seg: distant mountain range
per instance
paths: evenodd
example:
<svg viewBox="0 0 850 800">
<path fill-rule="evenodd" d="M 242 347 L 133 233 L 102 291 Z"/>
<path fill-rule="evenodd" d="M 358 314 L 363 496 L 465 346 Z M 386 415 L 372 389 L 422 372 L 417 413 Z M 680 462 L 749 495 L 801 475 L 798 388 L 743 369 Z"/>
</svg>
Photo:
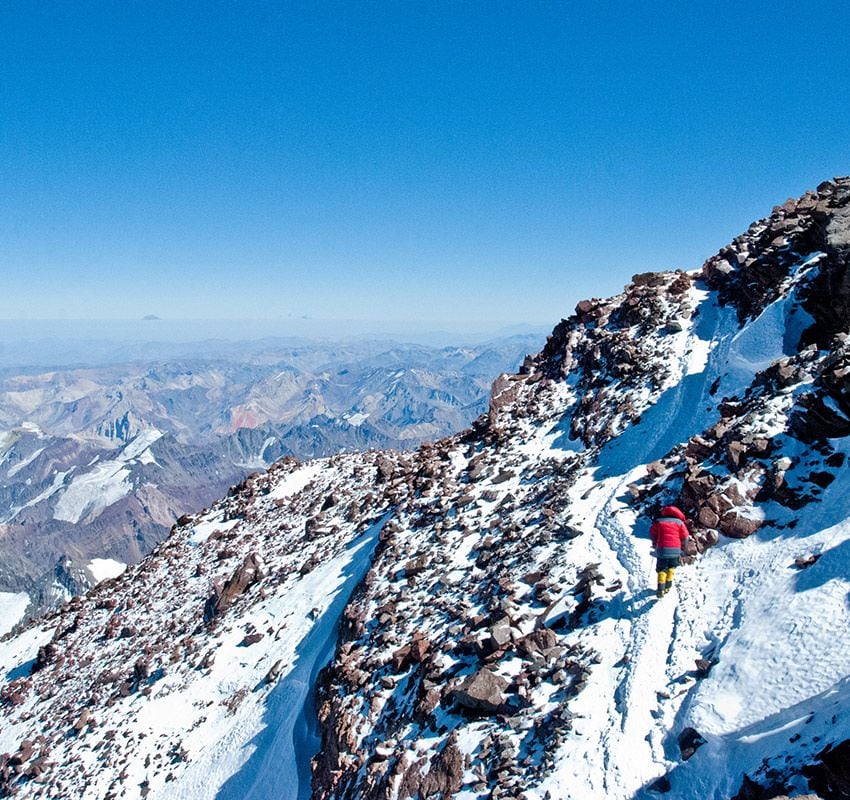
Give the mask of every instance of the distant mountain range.
<svg viewBox="0 0 850 800">
<path fill-rule="evenodd" d="M 95 577 L 88 565 L 96 557 L 134 564 L 159 541 L 182 514 L 202 508 L 244 477 L 287 455 L 301 459 L 343 452 L 385 448 L 408 449 L 465 427 L 485 409 L 490 383 L 499 372 L 516 368 L 527 353 L 539 349 L 542 336 L 518 335 L 475 346 L 437 348 L 386 341 L 321 342 L 271 339 L 248 343 L 217 343 L 196 347 L 205 355 L 171 360 L 137 359 L 129 363 L 53 371 L 32 370 L 0 377 L 0 591 L 29 593 L 42 609 L 91 585 Z"/>
</svg>

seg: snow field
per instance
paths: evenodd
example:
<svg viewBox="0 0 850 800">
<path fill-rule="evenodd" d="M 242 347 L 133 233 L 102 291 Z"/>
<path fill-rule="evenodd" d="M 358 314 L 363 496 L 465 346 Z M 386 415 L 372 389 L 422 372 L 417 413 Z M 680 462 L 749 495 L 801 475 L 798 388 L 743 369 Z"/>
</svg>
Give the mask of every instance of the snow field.
<svg viewBox="0 0 850 800">
<path fill-rule="evenodd" d="M 0 681 L 4 684 L 29 674 L 30 668 L 37 655 L 39 648 L 51 640 L 53 633 L 51 629 L 39 626 L 33 626 L 12 638 L 0 638 Z M 0 752 L 15 752 L 21 739 L 28 729 L 26 723 L 5 723 L 0 728 Z M 37 698 L 30 696 L 23 709 L 30 712 L 37 704 Z"/>
<path fill-rule="evenodd" d="M 315 479 L 322 469 L 322 463 L 312 463 L 300 467 L 292 472 L 273 489 L 270 496 L 274 499 L 282 500 L 292 496 L 306 487 L 311 481 Z"/>
<path fill-rule="evenodd" d="M 92 469 L 73 478 L 55 504 L 54 513 L 55 519 L 76 524 L 83 520 L 91 521 L 107 508 L 131 493 L 134 487 L 129 479 L 131 473 L 127 465 L 136 460 L 146 464 L 156 464 L 155 460 L 149 448 L 164 435 L 156 429 L 149 429 L 141 432 L 116 454 L 115 458 L 95 464 Z"/>
</svg>

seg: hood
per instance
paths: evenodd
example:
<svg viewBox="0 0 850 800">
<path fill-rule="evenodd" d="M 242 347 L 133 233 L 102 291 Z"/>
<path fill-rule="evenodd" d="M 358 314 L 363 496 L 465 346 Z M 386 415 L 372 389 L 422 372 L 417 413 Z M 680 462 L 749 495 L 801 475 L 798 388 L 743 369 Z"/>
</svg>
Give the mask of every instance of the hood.
<svg viewBox="0 0 850 800">
<path fill-rule="evenodd" d="M 674 517 L 682 521 L 683 522 L 687 522 L 684 513 L 680 509 L 675 506 L 670 505 L 662 508 L 661 515 L 667 517 L 667 516 Z"/>
</svg>

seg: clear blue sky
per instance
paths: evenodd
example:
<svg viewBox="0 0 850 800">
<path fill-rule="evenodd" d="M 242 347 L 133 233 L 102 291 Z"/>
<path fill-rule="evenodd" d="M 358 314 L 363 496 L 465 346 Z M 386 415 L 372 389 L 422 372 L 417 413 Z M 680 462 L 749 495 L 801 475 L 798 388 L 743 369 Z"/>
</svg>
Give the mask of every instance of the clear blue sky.
<svg viewBox="0 0 850 800">
<path fill-rule="evenodd" d="M 496 323 L 555 323 L 583 297 L 615 294 L 636 271 L 696 266 L 774 205 L 834 175 L 850 173 L 850 3 L 814 2 L 390 2 L 11 2 L 0 4 L 0 318 L 276 318 L 294 316 L 436 322 L 446 327 Z"/>
</svg>

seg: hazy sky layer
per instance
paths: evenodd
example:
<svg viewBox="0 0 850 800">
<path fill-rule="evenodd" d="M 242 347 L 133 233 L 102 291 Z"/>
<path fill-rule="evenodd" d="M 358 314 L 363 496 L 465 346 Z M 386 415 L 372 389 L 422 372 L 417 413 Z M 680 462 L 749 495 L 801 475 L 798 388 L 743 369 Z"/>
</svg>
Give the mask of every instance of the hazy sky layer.
<svg viewBox="0 0 850 800">
<path fill-rule="evenodd" d="M 637 271 L 695 267 L 773 206 L 834 175 L 850 173 L 850 58 L 846 57 L 850 3 L 413 2 L 92 2 L 11 2 L 0 7 L 0 318 L 297 318 L 370 319 L 465 328 L 484 324 L 555 323 L 583 297 L 613 294 Z"/>
</svg>

